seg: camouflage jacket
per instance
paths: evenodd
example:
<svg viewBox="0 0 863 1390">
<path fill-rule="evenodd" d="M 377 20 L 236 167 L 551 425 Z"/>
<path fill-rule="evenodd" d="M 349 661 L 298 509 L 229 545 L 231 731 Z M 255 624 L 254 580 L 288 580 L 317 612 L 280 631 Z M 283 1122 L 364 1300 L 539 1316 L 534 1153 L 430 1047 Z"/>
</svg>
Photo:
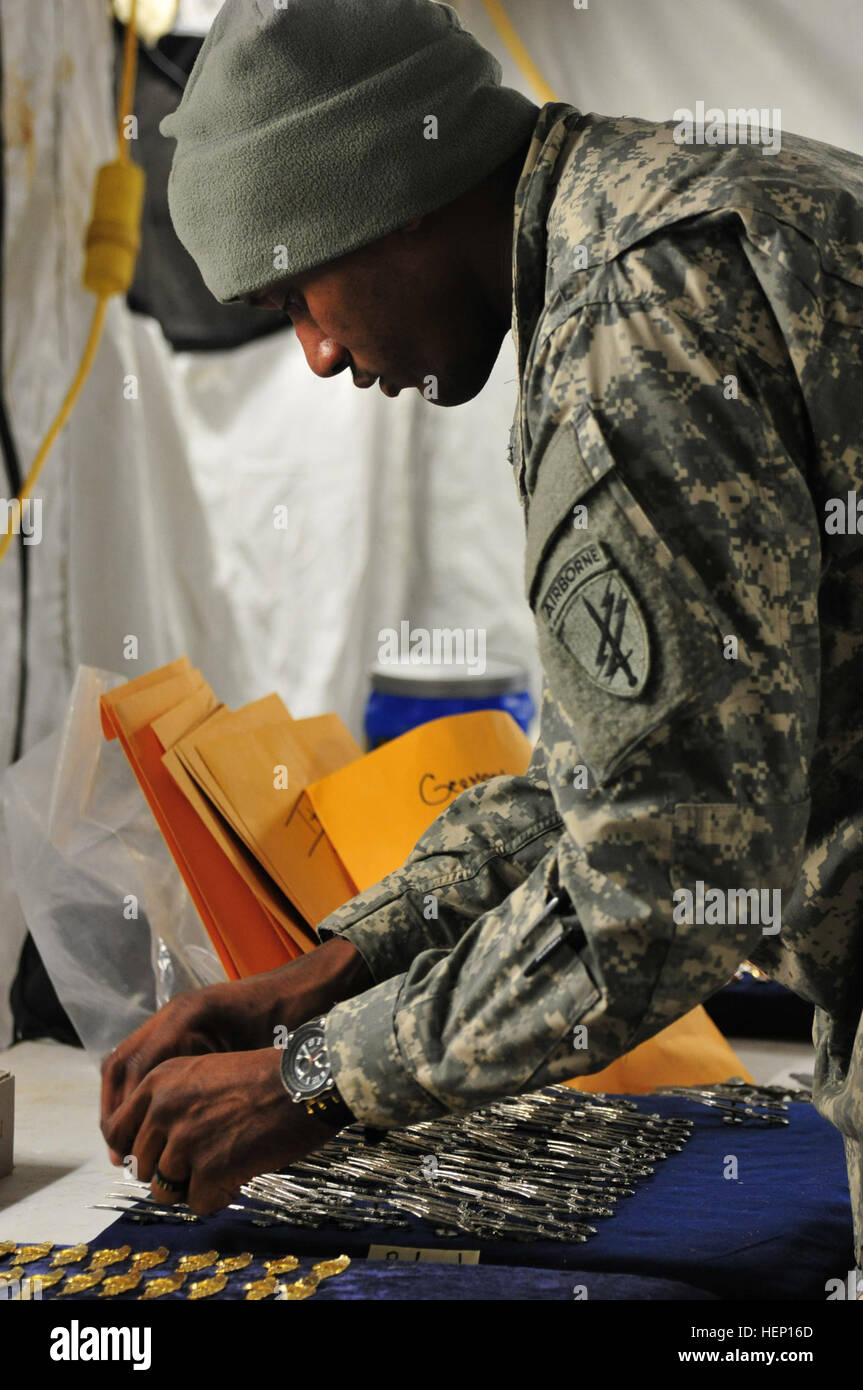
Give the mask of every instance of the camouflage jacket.
<svg viewBox="0 0 863 1390">
<path fill-rule="evenodd" d="M 535 615 L 544 682 L 540 738 L 525 777 L 498 777 L 459 796 L 420 840 L 404 866 L 327 918 L 318 932 L 346 936 L 365 958 L 377 985 L 330 1011 L 326 1034 L 338 1087 L 357 1116 L 382 1126 L 410 1123 L 601 1068 L 718 990 L 747 956 L 817 1005 L 817 1102 L 845 1134 L 857 1215 L 858 1261 L 863 1253 L 863 1028 L 863 320 L 863 159 L 789 134 L 780 150 L 675 143 L 673 125 L 593 116 L 556 102 L 542 109 L 515 199 L 513 326 L 521 379 L 511 456 L 526 521 L 525 591 Z"/>
</svg>

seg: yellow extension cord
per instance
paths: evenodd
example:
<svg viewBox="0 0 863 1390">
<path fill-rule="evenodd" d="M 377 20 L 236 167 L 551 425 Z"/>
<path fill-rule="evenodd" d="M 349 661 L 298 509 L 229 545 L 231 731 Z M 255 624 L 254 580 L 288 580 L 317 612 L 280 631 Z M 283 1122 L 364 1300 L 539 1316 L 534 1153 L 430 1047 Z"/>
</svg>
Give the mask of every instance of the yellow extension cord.
<svg viewBox="0 0 863 1390">
<path fill-rule="evenodd" d="M 108 299 L 115 293 L 126 293 L 131 284 L 140 243 L 140 221 L 144 190 L 144 171 L 130 160 L 130 141 L 124 137 L 123 122 L 131 112 L 137 64 L 135 21 L 136 0 L 132 1 L 125 37 L 123 71 L 117 118 L 117 159 L 99 169 L 95 188 L 93 213 L 86 239 L 86 261 L 82 283 L 98 297 L 80 364 L 64 401 L 41 446 L 18 496 L 19 507 L 32 493 L 48 455 L 72 411 L 95 359 L 103 328 Z M 543 101 L 559 100 L 547 83 L 509 19 L 500 0 L 482 0 L 498 34 L 530 86 Z M 10 548 L 15 533 L 12 528 L 0 537 L 0 565 Z"/>
<path fill-rule="evenodd" d="M 505 11 L 502 0 L 483 0 L 484 6 L 501 40 L 517 65 L 526 81 L 533 89 L 542 102 L 556 102 L 560 99 L 540 71 Z"/>
<path fill-rule="evenodd" d="M 137 41 L 135 27 L 136 0 L 133 0 L 125 35 L 123 68 L 117 116 L 117 158 L 98 170 L 94 194 L 93 212 L 86 236 L 86 254 L 83 285 L 98 297 L 80 363 L 67 394 L 39 449 L 18 497 L 19 507 L 31 494 L 53 445 L 72 412 L 96 355 L 104 323 L 108 300 L 113 294 L 127 292 L 132 282 L 140 241 L 140 224 L 145 182 L 143 170 L 130 159 L 130 142 L 124 134 L 124 124 L 132 109 L 137 65 Z M 11 525 L 0 538 L 0 565 L 10 548 L 15 533 Z"/>
</svg>

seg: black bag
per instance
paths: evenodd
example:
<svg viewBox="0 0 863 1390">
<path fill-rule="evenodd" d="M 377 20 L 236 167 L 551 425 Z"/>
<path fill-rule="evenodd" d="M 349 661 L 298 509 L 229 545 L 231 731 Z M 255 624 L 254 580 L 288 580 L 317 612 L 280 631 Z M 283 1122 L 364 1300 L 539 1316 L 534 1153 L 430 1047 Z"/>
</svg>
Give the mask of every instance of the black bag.
<svg viewBox="0 0 863 1390">
<path fill-rule="evenodd" d="M 74 1027 L 58 997 L 33 939 L 28 933 L 22 949 L 17 973 L 9 994 L 14 1023 L 13 1043 L 48 1038 L 77 1047 L 83 1046 Z"/>
</svg>

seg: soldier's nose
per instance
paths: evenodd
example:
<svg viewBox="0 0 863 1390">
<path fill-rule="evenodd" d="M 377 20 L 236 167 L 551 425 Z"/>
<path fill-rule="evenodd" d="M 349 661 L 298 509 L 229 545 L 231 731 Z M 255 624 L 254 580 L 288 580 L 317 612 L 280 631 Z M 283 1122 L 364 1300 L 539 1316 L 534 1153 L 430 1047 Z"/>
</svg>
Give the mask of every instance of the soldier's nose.
<svg viewBox="0 0 863 1390">
<path fill-rule="evenodd" d="M 303 349 L 310 369 L 320 377 L 332 377 L 343 371 L 349 364 L 350 360 L 348 350 L 311 324 L 295 324 L 295 331 Z"/>
</svg>

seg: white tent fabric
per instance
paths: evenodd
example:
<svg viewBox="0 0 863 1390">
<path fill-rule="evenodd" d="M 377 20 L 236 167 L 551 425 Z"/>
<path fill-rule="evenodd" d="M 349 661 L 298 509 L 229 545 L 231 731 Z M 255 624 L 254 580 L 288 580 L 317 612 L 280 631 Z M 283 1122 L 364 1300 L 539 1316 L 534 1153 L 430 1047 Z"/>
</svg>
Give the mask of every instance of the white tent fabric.
<svg viewBox="0 0 863 1390">
<path fill-rule="evenodd" d="M 721 108 L 780 108 L 782 128 L 852 150 L 863 150 L 863 104 L 860 99 L 863 60 L 863 11 L 858 0 L 822 0 L 815 6 L 804 0 L 684 0 L 494 0 L 454 0 L 463 23 L 496 54 L 504 70 L 504 81 L 523 90 L 535 100 L 555 99 L 541 93 L 514 56 L 513 43 L 520 43 L 557 99 L 571 102 L 582 110 L 665 121 L 680 107 L 694 109 L 696 101 Z"/>
<path fill-rule="evenodd" d="M 188 651 L 223 698 L 235 705 L 276 688 L 297 717 L 335 708 L 358 735 L 379 629 L 398 625 L 484 628 L 489 651 L 507 652 L 527 664 L 536 694 L 538 675 L 532 620 L 522 593 L 522 524 L 505 450 L 516 394 L 514 356 L 508 339 L 486 391 L 466 406 L 444 411 L 406 392 L 396 401 L 353 389 L 349 374 L 326 382 L 313 378 L 293 337 L 281 333 L 230 353 L 172 354 L 156 325 L 114 302 L 92 378 L 42 477 L 44 539 L 29 549 L 32 578 L 26 747 L 58 726 L 75 669 L 81 662 L 132 676 Z M 863 14 L 855 0 L 762 0 L 690 1 L 592 0 L 585 9 L 556 0 L 461 0 L 456 6 L 466 24 L 499 56 L 506 80 L 540 102 L 552 94 L 585 109 L 669 119 L 679 105 L 779 107 L 783 127 L 863 150 L 863 116 L 859 100 Z M 92 302 L 80 285 L 82 236 L 89 216 L 93 173 L 113 152 L 110 25 L 103 0 L 0 0 L 5 146 L 4 382 L 14 435 L 26 468 L 71 378 L 86 332 Z M 11 755 L 18 662 L 18 570 L 12 555 L 0 571 L 0 769 Z M 9 1034 L 7 991 L 25 928 L 5 868 L 0 829 L 0 1046 Z M 123 657 L 127 637 L 138 638 L 137 661 Z M 287 507 L 287 530 L 274 526 L 274 507 Z"/>
</svg>

